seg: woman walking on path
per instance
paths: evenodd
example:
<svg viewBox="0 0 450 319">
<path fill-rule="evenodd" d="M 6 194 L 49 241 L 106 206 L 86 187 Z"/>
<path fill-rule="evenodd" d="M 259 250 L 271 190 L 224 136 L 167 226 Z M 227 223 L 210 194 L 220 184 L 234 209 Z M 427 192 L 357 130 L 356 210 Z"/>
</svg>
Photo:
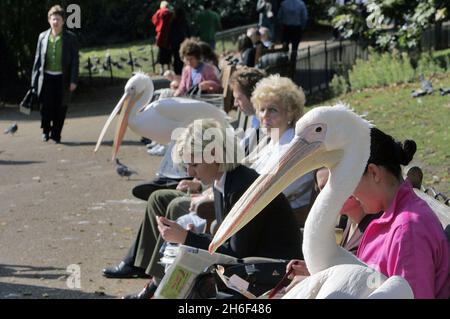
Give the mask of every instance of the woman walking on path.
<svg viewBox="0 0 450 319">
<path fill-rule="evenodd" d="M 39 98 L 41 105 L 41 127 L 43 131 L 42 140 L 46 142 L 51 139 L 60 144 L 61 139 L 61 135 L 67 111 L 67 105 L 70 99 L 70 94 L 76 90 L 77 86 L 79 70 L 79 45 L 76 36 L 71 32 L 64 29 L 64 18 L 65 12 L 61 6 L 55 5 L 48 11 L 48 22 L 50 25 L 50 29 L 43 32 L 39 35 L 34 63 L 32 71 L 32 77 L 31 86 Z"/>
</svg>

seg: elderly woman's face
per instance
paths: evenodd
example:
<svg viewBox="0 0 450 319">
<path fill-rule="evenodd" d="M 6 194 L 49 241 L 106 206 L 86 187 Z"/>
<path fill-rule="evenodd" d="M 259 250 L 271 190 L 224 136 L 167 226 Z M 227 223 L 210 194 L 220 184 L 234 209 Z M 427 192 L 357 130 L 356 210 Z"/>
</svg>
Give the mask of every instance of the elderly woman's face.
<svg viewBox="0 0 450 319">
<path fill-rule="evenodd" d="M 267 128 L 270 133 L 274 129 L 279 129 L 279 136 L 282 136 L 289 127 L 289 118 L 288 113 L 285 107 L 280 104 L 279 101 L 273 100 L 264 100 L 260 105 L 258 109 L 258 115 L 260 119 L 261 125 L 263 128 Z"/>
</svg>

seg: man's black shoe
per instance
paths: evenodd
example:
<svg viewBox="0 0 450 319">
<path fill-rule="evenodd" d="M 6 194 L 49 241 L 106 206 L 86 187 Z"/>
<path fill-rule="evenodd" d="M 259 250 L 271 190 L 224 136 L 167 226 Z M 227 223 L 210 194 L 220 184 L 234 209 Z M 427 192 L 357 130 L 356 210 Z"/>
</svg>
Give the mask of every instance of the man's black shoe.
<svg viewBox="0 0 450 319">
<path fill-rule="evenodd" d="M 152 143 L 152 140 L 148 139 L 149 138 L 142 137 L 140 141 L 142 143 L 145 145 Z"/>
<path fill-rule="evenodd" d="M 124 296 L 123 299 L 151 299 L 153 296 L 158 287 L 158 286 L 153 283 L 153 280 L 146 284 L 146 285 L 140 292 L 136 294 L 132 294 Z"/>
<path fill-rule="evenodd" d="M 122 261 L 118 266 L 103 269 L 103 275 L 108 278 L 149 278 L 150 276 L 146 274 L 144 269 L 138 267 L 132 266 L 126 264 Z"/>
<path fill-rule="evenodd" d="M 61 142 L 61 138 L 59 137 L 60 138 L 50 137 L 50 139 L 52 139 L 55 144 L 60 144 Z"/>
</svg>

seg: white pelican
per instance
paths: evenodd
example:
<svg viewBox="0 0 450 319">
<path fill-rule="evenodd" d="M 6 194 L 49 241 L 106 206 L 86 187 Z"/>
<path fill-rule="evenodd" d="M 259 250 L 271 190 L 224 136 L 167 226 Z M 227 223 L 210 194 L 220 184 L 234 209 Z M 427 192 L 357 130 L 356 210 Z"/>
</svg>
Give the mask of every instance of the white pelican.
<svg viewBox="0 0 450 319">
<path fill-rule="evenodd" d="M 185 127 L 195 119 L 212 118 L 217 120 L 225 125 L 228 125 L 226 113 L 214 106 L 205 102 L 186 98 L 167 98 L 150 103 L 152 99 L 154 91 L 154 86 L 150 77 L 143 73 L 138 73 L 127 81 L 125 88 L 125 92 L 103 127 L 94 151 L 98 150 L 108 128 L 115 116 L 120 112 L 120 116 L 114 140 L 113 149 L 113 161 L 115 159 L 128 125 L 137 135 L 151 139 L 161 144 L 166 144 L 170 143 L 173 130 L 179 128 Z"/>
<path fill-rule="evenodd" d="M 322 107 L 313 109 L 302 117 L 296 124 L 296 136 L 278 163 L 269 174 L 258 178 L 235 205 L 218 230 L 210 246 L 210 252 L 214 251 L 228 238 L 240 229 L 263 209 L 267 204 L 293 181 L 311 170 L 325 166 L 331 171 L 329 181 L 317 198 L 305 223 L 303 245 L 304 259 L 311 276 L 307 277 L 283 297 L 288 298 L 413 298 L 412 290 L 406 280 L 397 276 L 389 278 L 369 267 L 356 257 L 336 244 L 334 226 L 340 210 L 346 200 L 355 189 L 363 173 L 370 154 L 370 123 L 358 116 L 342 104 L 332 107 Z"/>
</svg>

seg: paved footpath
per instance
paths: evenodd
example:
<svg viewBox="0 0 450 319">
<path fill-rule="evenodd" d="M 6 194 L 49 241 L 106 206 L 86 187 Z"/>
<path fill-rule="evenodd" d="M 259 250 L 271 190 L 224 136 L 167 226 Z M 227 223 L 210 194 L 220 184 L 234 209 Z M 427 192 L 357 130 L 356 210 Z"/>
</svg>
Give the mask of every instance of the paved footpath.
<svg viewBox="0 0 450 319">
<path fill-rule="evenodd" d="M 13 122 L 18 122 L 18 132 L 13 136 L 0 134 L 0 299 L 7 298 L 113 298 L 140 290 L 147 281 L 142 279 L 117 280 L 104 278 L 101 274 L 102 267 L 115 265 L 124 256 L 135 234 L 145 210 L 145 202 L 134 198 L 130 192 L 133 186 L 152 177 L 160 161 L 159 157 L 148 156 L 145 147 L 134 133 L 128 132 L 119 154 L 120 160 L 140 173 L 129 181 L 119 178 L 110 159 L 114 127 L 108 133 L 104 144 L 96 155 L 93 150 L 100 132 L 110 112 L 121 96 L 124 87 L 119 86 L 107 89 L 89 89 L 89 94 L 79 94 L 70 109 L 63 133 L 61 145 L 41 142 L 39 115 L 34 113 L 30 118 L 20 114 L 17 107 L 0 107 L 0 128 L 1 132 Z"/>
</svg>

